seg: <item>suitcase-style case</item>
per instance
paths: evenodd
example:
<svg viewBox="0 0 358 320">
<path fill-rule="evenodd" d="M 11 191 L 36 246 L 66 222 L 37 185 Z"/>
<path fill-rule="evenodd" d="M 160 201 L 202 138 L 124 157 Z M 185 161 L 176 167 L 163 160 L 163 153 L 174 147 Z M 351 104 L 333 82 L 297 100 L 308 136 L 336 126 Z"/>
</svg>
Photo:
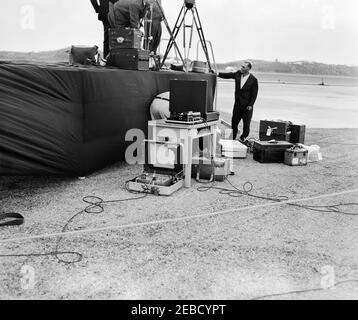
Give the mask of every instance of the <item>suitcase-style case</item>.
<svg viewBox="0 0 358 320">
<path fill-rule="evenodd" d="M 261 120 L 260 123 L 260 127 L 259 132 L 267 134 L 267 136 L 269 136 L 273 134 L 282 135 L 286 134 L 289 130 L 290 122 L 286 121 L 275 121 Z"/>
<path fill-rule="evenodd" d="M 141 31 L 139 29 L 127 28 L 111 28 L 113 29 L 109 29 L 109 41 L 110 53 L 112 50 L 123 49 L 141 49 L 141 45 L 142 35 Z"/>
<path fill-rule="evenodd" d="M 261 120 L 260 123 L 259 133 L 259 137 L 260 141 L 271 141 L 269 140 L 285 141 L 290 142 L 291 137 L 290 126 L 290 122 L 286 121 L 275 121 Z"/>
</svg>

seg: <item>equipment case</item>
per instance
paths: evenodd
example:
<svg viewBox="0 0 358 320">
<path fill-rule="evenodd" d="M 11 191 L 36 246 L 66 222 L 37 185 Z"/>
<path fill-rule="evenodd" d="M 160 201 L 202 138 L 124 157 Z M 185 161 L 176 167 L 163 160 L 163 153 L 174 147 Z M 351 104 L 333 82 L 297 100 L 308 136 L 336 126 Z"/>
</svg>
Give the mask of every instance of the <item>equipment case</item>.
<svg viewBox="0 0 358 320">
<path fill-rule="evenodd" d="M 127 28 L 111 28 L 113 29 L 109 29 L 109 37 L 110 53 L 112 50 L 123 49 L 140 49 L 141 47 L 141 43 L 142 35 L 139 29 Z"/>
<path fill-rule="evenodd" d="M 152 194 L 160 196 L 170 196 L 177 191 L 181 189 L 184 185 L 184 179 L 179 179 L 167 185 L 163 185 L 155 183 L 150 181 L 146 182 L 143 178 L 144 177 L 140 176 L 128 182 L 128 186 L 127 187 L 129 190 L 139 192 Z"/>
<path fill-rule="evenodd" d="M 119 49 L 111 51 L 108 61 L 108 65 L 116 67 L 121 69 L 134 70 L 149 70 L 149 51 L 145 50 L 137 49 Z"/>
<path fill-rule="evenodd" d="M 145 159 L 144 172 L 139 176 L 127 182 L 127 188 L 132 191 L 152 194 L 160 196 L 169 196 L 180 189 L 184 186 L 184 167 L 182 163 L 182 153 L 183 145 L 174 143 L 173 144 L 151 140 L 146 140 L 144 149 Z M 174 158 L 170 158 L 169 154 L 173 154 Z"/>
<path fill-rule="evenodd" d="M 224 181 L 230 173 L 230 160 L 225 158 L 216 158 L 212 159 L 204 158 L 193 158 L 192 173 L 192 177 L 197 179 L 197 181 L 201 180 L 218 181 Z"/>
<path fill-rule="evenodd" d="M 304 144 L 305 142 L 306 125 L 298 125 L 292 124 L 291 126 L 290 124 L 291 138 L 290 142 L 295 144 L 297 143 Z"/>
<path fill-rule="evenodd" d="M 254 141 L 253 159 L 261 163 L 284 163 L 285 153 L 286 149 L 291 148 L 293 145 L 290 143 L 283 141 L 278 141 L 274 143 L 263 141 Z"/>
<path fill-rule="evenodd" d="M 308 162 L 308 150 L 304 148 L 296 146 L 293 146 L 292 148 L 285 150 L 285 157 L 284 162 L 286 165 L 293 166 L 306 166 Z"/>
<path fill-rule="evenodd" d="M 282 121 L 275 121 L 262 120 L 260 123 L 259 135 L 260 141 L 268 141 L 272 140 L 285 141 L 290 142 L 291 135 L 290 128 L 290 122 Z"/>
</svg>

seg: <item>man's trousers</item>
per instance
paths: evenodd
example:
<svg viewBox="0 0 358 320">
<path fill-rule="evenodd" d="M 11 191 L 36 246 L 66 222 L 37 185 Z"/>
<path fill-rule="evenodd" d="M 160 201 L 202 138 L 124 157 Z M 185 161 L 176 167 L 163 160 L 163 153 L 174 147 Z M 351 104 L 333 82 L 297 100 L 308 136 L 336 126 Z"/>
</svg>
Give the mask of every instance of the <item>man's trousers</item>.
<svg viewBox="0 0 358 320">
<path fill-rule="evenodd" d="M 247 106 L 244 107 L 239 105 L 235 102 L 232 118 L 233 140 L 235 140 L 237 136 L 238 132 L 238 126 L 241 120 L 243 120 L 243 132 L 241 136 L 240 137 L 241 140 L 244 140 L 249 136 L 250 132 L 250 127 L 251 121 L 253 114 L 253 110 L 247 110 Z"/>
</svg>

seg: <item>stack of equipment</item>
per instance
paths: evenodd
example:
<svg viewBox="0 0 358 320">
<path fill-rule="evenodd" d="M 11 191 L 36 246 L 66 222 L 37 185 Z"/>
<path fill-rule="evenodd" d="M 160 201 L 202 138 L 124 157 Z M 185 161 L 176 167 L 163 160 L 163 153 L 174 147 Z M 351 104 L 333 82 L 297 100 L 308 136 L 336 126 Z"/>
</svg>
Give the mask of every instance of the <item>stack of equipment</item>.
<svg viewBox="0 0 358 320">
<path fill-rule="evenodd" d="M 285 155 L 285 151 L 293 146 L 291 143 L 284 141 L 278 141 L 272 140 L 274 141 L 255 141 L 254 144 L 253 159 L 261 163 L 284 163 Z"/>
<path fill-rule="evenodd" d="M 170 110 L 171 114 L 175 114 L 189 112 L 200 112 L 202 119 L 207 122 L 211 121 L 215 121 L 219 120 L 220 113 L 213 110 L 213 102 L 212 98 L 209 94 L 208 81 L 204 80 L 170 80 Z"/>
<path fill-rule="evenodd" d="M 308 150 L 300 146 L 295 145 L 297 146 L 294 146 L 289 149 L 285 150 L 285 155 L 284 162 L 286 165 L 293 166 L 306 166 L 308 162 Z"/>
<path fill-rule="evenodd" d="M 107 64 L 121 69 L 136 70 L 149 70 L 149 61 L 150 55 L 149 51 L 141 49 L 141 44 L 142 34 L 139 29 L 125 28 L 114 28 L 109 30 L 110 54 L 107 61 Z"/>
<path fill-rule="evenodd" d="M 168 123 L 175 123 L 186 124 L 184 123 L 191 124 L 202 123 L 203 121 L 201 117 L 201 113 L 200 112 L 196 112 L 188 111 L 190 112 L 176 113 L 171 113 L 171 116 L 165 121 Z"/>
<path fill-rule="evenodd" d="M 224 157 L 234 159 L 244 159 L 247 157 L 248 147 L 236 140 L 224 140 L 222 139 L 218 142 L 221 146 L 221 155 Z"/>
</svg>

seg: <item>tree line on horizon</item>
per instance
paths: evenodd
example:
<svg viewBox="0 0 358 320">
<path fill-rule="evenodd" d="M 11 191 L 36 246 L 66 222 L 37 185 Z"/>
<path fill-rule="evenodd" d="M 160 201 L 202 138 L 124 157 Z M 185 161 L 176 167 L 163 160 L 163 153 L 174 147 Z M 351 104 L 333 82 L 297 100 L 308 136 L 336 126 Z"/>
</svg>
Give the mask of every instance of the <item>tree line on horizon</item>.
<svg viewBox="0 0 358 320">
<path fill-rule="evenodd" d="M 290 62 L 270 61 L 251 59 L 256 72 L 294 73 L 302 74 L 323 75 L 348 76 L 358 76 L 358 66 L 338 65 L 319 63 L 320 62 L 302 61 Z M 62 62 L 69 62 L 69 57 L 68 52 L 70 48 L 65 48 L 57 50 L 36 52 L 24 52 L 4 51 L 0 51 L 0 60 L 15 61 L 19 60 L 23 61 L 38 62 L 47 62 L 51 63 Z M 244 60 L 239 60 L 237 61 L 222 63 L 217 63 L 218 69 L 223 70 L 232 68 L 233 69 L 239 69 Z"/>
</svg>

